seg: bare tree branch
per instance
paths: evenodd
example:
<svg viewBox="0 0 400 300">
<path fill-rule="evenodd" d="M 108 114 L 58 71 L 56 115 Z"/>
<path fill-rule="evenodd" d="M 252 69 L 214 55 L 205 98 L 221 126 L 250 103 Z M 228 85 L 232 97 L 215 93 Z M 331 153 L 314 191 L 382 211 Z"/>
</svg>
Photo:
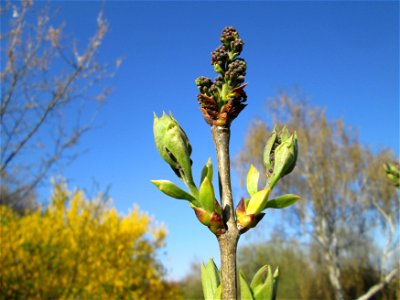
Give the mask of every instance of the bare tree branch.
<svg viewBox="0 0 400 300">
<path fill-rule="evenodd" d="M 3 192 L 0 198 L 5 198 L 4 191 L 11 194 L 7 198 L 17 202 L 30 193 L 43 181 L 57 163 L 67 160 L 68 154 L 89 129 L 97 109 L 93 109 L 93 105 L 99 106 L 108 95 L 109 89 L 102 87 L 105 78 L 110 78 L 113 74 L 106 65 L 97 61 L 97 55 L 108 29 L 108 25 L 100 11 L 97 20 L 97 30 L 89 40 L 85 50 L 79 52 L 76 42 L 63 36 L 64 24 L 57 26 L 52 15 L 52 7 L 49 3 L 44 9 L 36 9 L 32 1 L 21 1 L 21 3 L 11 2 L 4 3 L 1 8 L 1 18 L 10 20 L 1 36 L 2 42 L 1 60 L 7 61 L 0 73 L 2 88 L 0 109 L 1 131 L 1 139 L 0 172 Z M 76 114 L 76 126 L 64 126 L 66 110 L 71 111 L 78 108 L 81 112 Z M 47 149 L 54 148 L 51 155 Z M 68 123 L 72 124 L 69 116 Z M 32 21 L 35 17 L 37 22 Z"/>
</svg>

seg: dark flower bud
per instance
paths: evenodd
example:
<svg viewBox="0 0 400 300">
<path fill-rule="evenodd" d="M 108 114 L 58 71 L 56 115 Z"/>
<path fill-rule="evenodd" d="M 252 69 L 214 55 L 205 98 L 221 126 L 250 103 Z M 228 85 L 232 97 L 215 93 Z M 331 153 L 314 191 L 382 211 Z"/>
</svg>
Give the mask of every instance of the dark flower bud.
<svg viewBox="0 0 400 300">
<path fill-rule="evenodd" d="M 204 88 L 204 87 L 209 88 L 212 84 L 212 80 L 210 78 L 202 76 L 198 77 L 195 81 L 195 82 L 199 89 Z"/>
<path fill-rule="evenodd" d="M 234 27 L 230 26 L 223 28 L 222 34 L 220 39 L 223 44 L 228 45 L 239 37 L 238 33 Z"/>
<path fill-rule="evenodd" d="M 245 61 L 241 59 L 236 59 L 228 65 L 228 69 L 226 73 L 225 74 L 225 78 L 229 80 L 231 83 L 231 85 L 236 86 L 242 84 L 244 81 L 244 77 L 246 73 L 247 66 Z"/>
<path fill-rule="evenodd" d="M 216 87 L 212 88 L 213 83 L 211 79 L 203 76 L 201 76 L 195 80 L 195 82 L 200 92 L 200 93 L 205 94 L 211 96 L 214 92 L 215 94 L 215 88 Z"/>
<path fill-rule="evenodd" d="M 219 75 L 220 76 L 217 76 L 214 80 L 216 87 L 221 88 L 222 88 L 223 84 L 224 84 L 224 80 L 223 76 Z"/>
<path fill-rule="evenodd" d="M 223 45 L 220 46 L 212 52 L 212 57 L 211 64 L 214 65 L 216 64 L 222 67 L 227 61 L 228 57 L 228 55 L 226 47 Z"/>
<path fill-rule="evenodd" d="M 237 40 L 234 40 L 231 44 L 232 51 L 238 55 L 242 52 L 244 44 L 243 40 L 239 39 L 235 39 Z"/>
</svg>

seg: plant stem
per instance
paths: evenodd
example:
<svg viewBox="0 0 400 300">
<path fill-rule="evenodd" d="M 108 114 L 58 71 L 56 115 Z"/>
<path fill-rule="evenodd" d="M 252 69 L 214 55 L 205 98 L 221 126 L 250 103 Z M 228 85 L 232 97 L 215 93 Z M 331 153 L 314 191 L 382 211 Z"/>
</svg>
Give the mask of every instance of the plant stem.
<svg viewBox="0 0 400 300">
<path fill-rule="evenodd" d="M 214 141 L 217 154 L 219 179 L 221 198 L 221 204 L 223 211 L 223 215 L 224 221 L 227 227 L 227 231 L 218 237 L 221 259 L 221 272 L 222 300 L 228 300 L 237 299 L 237 276 L 236 261 L 237 245 L 239 238 L 239 234 L 236 223 L 232 195 L 230 175 L 230 160 L 229 151 L 230 129 L 229 127 L 212 126 L 212 136 Z"/>
</svg>

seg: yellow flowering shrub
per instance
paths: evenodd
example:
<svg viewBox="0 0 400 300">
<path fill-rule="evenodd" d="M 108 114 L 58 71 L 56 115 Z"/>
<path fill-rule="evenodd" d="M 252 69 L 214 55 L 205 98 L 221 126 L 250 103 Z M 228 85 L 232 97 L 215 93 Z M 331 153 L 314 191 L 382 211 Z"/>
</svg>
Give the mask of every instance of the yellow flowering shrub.
<svg viewBox="0 0 400 300">
<path fill-rule="evenodd" d="M 163 268 L 156 258 L 157 249 L 162 247 L 166 232 L 163 227 L 153 225 L 151 218 L 136 207 L 126 216 L 119 215 L 115 209 L 99 198 L 88 201 L 81 190 L 70 193 L 60 185 L 55 185 L 50 204 L 45 208 L 40 208 L 23 216 L 19 216 L 5 206 L 0 206 L 0 240 L 1 244 L 0 263 L 0 298 L 15 299 L 174 299 L 180 298 L 177 287 L 163 281 Z"/>
</svg>

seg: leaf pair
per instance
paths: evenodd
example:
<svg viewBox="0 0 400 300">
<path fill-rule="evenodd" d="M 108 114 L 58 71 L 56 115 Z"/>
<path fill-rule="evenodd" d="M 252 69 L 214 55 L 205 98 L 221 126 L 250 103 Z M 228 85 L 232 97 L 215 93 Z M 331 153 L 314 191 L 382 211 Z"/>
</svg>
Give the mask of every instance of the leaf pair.
<svg viewBox="0 0 400 300">
<path fill-rule="evenodd" d="M 192 207 L 203 208 L 210 212 L 213 212 L 215 208 L 215 197 L 214 190 L 212 184 L 212 180 L 213 172 L 211 159 L 209 159 L 207 163 L 203 168 L 201 175 L 200 187 L 199 191 L 195 186 L 194 190 L 192 189 L 190 194 L 180 188 L 172 182 L 168 180 L 153 180 L 151 181 L 160 191 L 169 196 L 176 199 L 186 200 L 190 202 Z"/>
<path fill-rule="evenodd" d="M 278 267 L 275 271 L 273 275 L 272 273 L 271 266 L 265 265 L 258 270 L 251 281 L 249 286 L 242 272 L 239 273 L 240 286 L 241 292 L 241 299 L 252 300 L 276 300 L 278 279 L 279 274 Z"/>
<path fill-rule="evenodd" d="M 219 235 L 225 232 L 225 227 L 222 216 L 222 210 L 218 202 L 215 198 L 214 188 L 212 183 L 213 173 L 213 168 L 211 160 L 210 158 L 203 168 L 201 174 L 200 186 L 199 190 L 194 184 L 186 184 L 190 192 L 190 194 L 180 188 L 170 181 L 166 180 L 152 180 L 152 183 L 161 191 L 172 198 L 185 200 L 189 201 L 192 208 L 194 209 L 196 216 L 201 223 L 209 228 L 214 234 Z"/>
<path fill-rule="evenodd" d="M 251 281 L 250 286 L 247 282 L 242 272 L 239 272 L 240 290 L 240 299 L 245 300 L 275 300 L 277 295 L 277 288 L 279 273 L 278 267 L 272 275 L 271 266 L 265 265 L 258 270 Z M 220 272 L 212 259 L 210 259 L 206 265 L 202 264 L 201 267 L 201 277 L 204 299 L 207 300 L 221 300 L 221 285 Z"/>
</svg>

